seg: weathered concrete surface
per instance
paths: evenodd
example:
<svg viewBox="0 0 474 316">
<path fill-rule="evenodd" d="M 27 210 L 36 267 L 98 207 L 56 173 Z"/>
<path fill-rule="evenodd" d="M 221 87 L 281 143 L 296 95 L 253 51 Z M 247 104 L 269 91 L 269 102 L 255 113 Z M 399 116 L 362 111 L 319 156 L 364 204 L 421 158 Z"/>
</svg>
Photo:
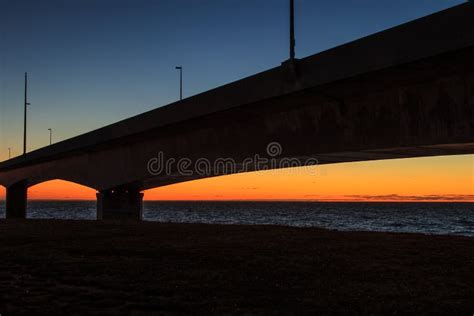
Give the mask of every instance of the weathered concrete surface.
<svg viewBox="0 0 474 316">
<path fill-rule="evenodd" d="M 141 193 L 136 190 L 130 190 L 122 188 L 120 188 L 113 190 L 108 190 L 97 193 L 97 219 L 107 219 L 120 220 L 127 219 L 142 220 L 143 214 L 143 193 Z"/>
<path fill-rule="evenodd" d="M 103 191 L 119 188 L 138 191 L 162 185 L 237 171 L 213 169 L 210 175 L 178 173 L 175 164 L 168 173 L 150 174 L 147 167 L 150 160 L 162 152 L 165 160 L 187 158 L 194 162 L 203 157 L 212 162 L 220 158 L 233 158 L 239 170 L 247 158 L 255 156 L 269 157 L 265 149 L 270 142 L 279 142 L 283 151 L 276 159 L 287 157 L 302 160 L 313 157 L 324 163 L 474 153 L 474 4 L 468 3 L 298 61 L 294 72 L 289 70 L 288 64 L 225 86 L 28 154 L 0 164 L 0 184 L 9 187 L 23 181 L 28 186 L 54 179 L 68 180 Z M 256 165 L 247 165 L 247 172 L 258 169 Z"/>
</svg>

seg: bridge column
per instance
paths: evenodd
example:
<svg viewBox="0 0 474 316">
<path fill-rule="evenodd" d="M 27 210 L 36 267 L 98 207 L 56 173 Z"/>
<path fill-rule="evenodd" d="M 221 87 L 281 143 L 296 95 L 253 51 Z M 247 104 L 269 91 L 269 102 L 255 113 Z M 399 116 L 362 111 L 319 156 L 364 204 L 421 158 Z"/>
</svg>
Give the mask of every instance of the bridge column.
<svg viewBox="0 0 474 316">
<path fill-rule="evenodd" d="M 6 190 L 6 213 L 5 215 L 6 219 L 26 219 L 27 194 L 27 187 L 26 182 L 20 182 L 10 186 Z"/>
<path fill-rule="evenodd" d="M 107 190 L 97 193 L 97 219 L 99 220 L 103 219 L 106 220 L 110 219 L 117 220 L 142 220 L 143 198 L 143 194 L 137 190 L 132 190 L 120 188 L 120 189 Z"/>
</svg>

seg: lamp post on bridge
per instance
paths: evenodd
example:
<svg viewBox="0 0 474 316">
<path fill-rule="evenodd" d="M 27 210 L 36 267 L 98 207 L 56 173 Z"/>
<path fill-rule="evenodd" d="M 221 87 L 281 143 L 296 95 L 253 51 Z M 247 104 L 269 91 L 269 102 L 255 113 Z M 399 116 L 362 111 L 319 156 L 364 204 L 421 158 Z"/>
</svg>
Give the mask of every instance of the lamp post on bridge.
<svg viewBox="0 0 474 316">
<path fill-rule="evenodd" d="M 28 79 L 27 76 L 27 72 L 25 72 L 24 87 L 24 127 L 23 151 L 23 155 L 27 154 L 26 153 L 27 141 L 27 106 L 31 104 L 27 102 L 27 83 Z"/>
<path fill-rule="evenodd" d="M 294 60 L 295 58 L 295 35 L 294 16 L 294 0 L 290 0 L 290 60 Z"/>
<path fill-rule="evenodd" d="M 49 145 L 53 144 L 52 143 L 52 128 L 48 128 L 49 134 Z"/>
<path fill-rule="evenodd" d="M 175 69 L 180 71 L 180 100 L 182 100 L 183 96 L 183 78 L 182 73 L 183 71 L 182 66 L 176 66 Z"/>
</svg>

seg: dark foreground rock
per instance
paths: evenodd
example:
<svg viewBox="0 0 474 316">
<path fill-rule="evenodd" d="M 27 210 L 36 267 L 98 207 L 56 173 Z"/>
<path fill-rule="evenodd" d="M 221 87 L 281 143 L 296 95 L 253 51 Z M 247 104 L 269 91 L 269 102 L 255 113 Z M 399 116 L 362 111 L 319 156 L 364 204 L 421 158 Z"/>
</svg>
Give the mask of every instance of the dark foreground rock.
<svg viewBox="0 0 474 316">
<path fill-rule="evenodd" d="M 410 313 L 461 314 L 472 315 L 474 311 L 474 238 L 401 234 L 355 232 L 337 232 L 311 228 L 307 229 L 271 226 L 230 226 L 183 224 L 96 222 L 33 220 L 22 221 L 2 220 L 0 224 L 0 315 L 25 313 L 80 314 L 91 312 L 110 314 L 155 315 L 200 313 L 291 314 L 311 313 L 333 314 L 403 314 Z"/>
</svg>

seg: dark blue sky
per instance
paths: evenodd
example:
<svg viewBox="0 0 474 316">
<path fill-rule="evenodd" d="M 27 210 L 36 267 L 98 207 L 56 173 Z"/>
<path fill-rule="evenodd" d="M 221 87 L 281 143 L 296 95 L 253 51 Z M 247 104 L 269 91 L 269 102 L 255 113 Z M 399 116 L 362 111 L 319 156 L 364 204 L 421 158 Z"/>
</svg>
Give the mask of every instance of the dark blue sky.
<svg viewBox="0 0 474 316">
<path fill-rule="evenodd" d="M 174 67 L 181 64 L 184 69 L 184 95 L 189 96 L 278 65 L 288 57 L 288 0 L 104 0 L 0 0 L 0 160 L 6 159 L 7 147 L 12 147 L 15 155 L 20 153 L 22 133 L 23 72 L 28 71 L 30 80 L 30 150 L 48 144 L 48 127 L 53 128 L 56 142 L 174 101 L 179 95 L 178 74 Z M 297 57 L 304 57 L 361 37 L 464 2 L 459 0 L 391 0 L 332 1 L 296 0 Z"/>
</svg>

